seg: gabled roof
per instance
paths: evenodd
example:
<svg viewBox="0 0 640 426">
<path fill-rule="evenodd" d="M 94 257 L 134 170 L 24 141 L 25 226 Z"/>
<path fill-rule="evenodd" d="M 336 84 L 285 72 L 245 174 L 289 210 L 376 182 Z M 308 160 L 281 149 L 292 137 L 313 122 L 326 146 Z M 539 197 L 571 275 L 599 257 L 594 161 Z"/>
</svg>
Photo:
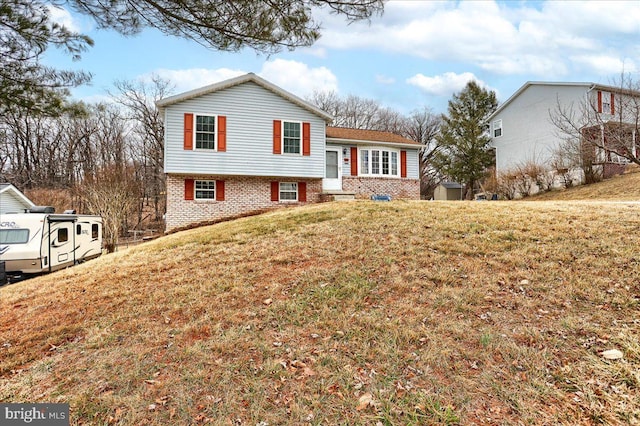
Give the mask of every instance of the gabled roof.
<svg viewBox="0 0 640 426">
<path fill-rule="evenodd" d="M 20 191 L 16 187 L 11 184 L 7 183 L 0 183 L 0 196 L 5 195 L 11 193 L 22 202 L 29 207 L 34 206 L 34 203 L 29 199 Z"/>
<path fill-rule="evenodd" d="M 587 88 L 595 86 L 595 83 L 583 82 L 548 82 L 532 81 L 528 81 L 515 92 L 504 102 L 498 107 L 494 113 L 489 116 L 490 121 L 494 116 L 498 114 L 505 108 L 514 100 L 527 89 L 532 86 L 567 86 L 578 87 L 582 86 Z"/>
<path fill-rule="evenodd" d="M 586 92 L 593 90 L 603 90 L 603 91 L 619 93 L 620 92 L 629 93 L 629 89 L 624 89 L 619 87 L 590 82 L 553 82 L 529 81 L 522 86 L 502 104 L 497 109 L 494 113 L 490 115 L 489 120 L 498 114 L 527 89 L 532 86 L 536 86 L 579 87 L 583 87 L 588 90 Z M 640 96 L 640 93 L 636 94 Z"/>
<path fill-rule="evenodd" d="M 333 121 L 333 117 L 328 113 L 307 102 L 293 94 L 283 89 L 252 73 L 243 75 L 179 94 L 156 101 L 156 106 L 161 109 L 174 104 L 229 88 L 249 82 L 252 82 L 268 90 L 322 118 L 327 122 Z"/>
<path fill-rule="evenodd" d="M 393 133 L 384 131 L 367 130 L 339 127 L 326 127 L 326 136 L 327 140 L 332 139 L 358 144 L 364 144 L 374 142 L 380 143 L 379 142 L 396 145 L 408 145 L 414 148 L 418 148 L 423 145 L 417 142 Z"/>
</svg>

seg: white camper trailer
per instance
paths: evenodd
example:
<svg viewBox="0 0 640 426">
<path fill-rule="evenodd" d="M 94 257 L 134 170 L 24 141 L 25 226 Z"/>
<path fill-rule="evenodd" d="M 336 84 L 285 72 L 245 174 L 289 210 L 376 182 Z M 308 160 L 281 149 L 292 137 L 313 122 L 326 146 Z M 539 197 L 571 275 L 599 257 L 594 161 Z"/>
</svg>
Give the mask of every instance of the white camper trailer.
<svg viewBox="0 0 640 426">
<path fill-rule="evenodd" d="M 54 214 L 53 207 L 34 207 L 25 213 L 11 213 L 3 214 L 0 218 L 0 263 L 4 262 L 4 268 L 8 276 L 18 279 L 31 275 L 51 272 L 100 256 L 102 252 L 102 220 L 101 216 L 85 215 L 79 215 L 72 212 L 61 214 Z"/>
</svg>

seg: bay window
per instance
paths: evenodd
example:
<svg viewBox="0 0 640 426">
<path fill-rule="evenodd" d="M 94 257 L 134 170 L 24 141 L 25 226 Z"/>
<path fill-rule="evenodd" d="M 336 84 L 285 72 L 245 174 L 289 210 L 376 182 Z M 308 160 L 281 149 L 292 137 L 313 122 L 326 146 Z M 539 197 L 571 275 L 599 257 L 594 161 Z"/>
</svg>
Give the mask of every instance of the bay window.
<svg viewBox="0 0 640 426">
<path fill-rule="evenodd" d="M 360 175 L 367 176 L 378 176 L 399 177 L 399 155 L 397 150 L 381 148 L 365 148 L 360 150 Z"/>
</svg>

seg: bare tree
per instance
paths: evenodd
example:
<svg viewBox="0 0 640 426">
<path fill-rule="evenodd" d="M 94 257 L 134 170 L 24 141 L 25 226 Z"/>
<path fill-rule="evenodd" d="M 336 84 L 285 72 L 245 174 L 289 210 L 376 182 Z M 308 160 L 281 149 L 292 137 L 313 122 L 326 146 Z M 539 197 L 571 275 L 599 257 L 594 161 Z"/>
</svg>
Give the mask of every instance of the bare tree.
<svg viewBox="0 0 640 426">
<path fill-rule="evenodd" d="M 442 177 L 434 167 L 431 162 L 439 147 L 435 138 L 438 133 L 442 121 L 440 116 L 433 113 L 431 109 L 426 106 L 421 109 L 414 110 L 404 121 L 404 128 L 402 133 L 405 137 L 418 142 L 424 145 L 420 152 L 420 174 L 421 196 L 428 199 L 432 197 L 435 189 L 442 179 Z"/>
<path fill-rule="evenodd" d="M 564 104 L 558 98 L 555 107 L 549 114 L 551 123 L 556 127 L 558 134 L 563 141 L 556 153 L 556 158 L 566 157 L 561 163 L 582 169 L 587 183 L 598 180 L 600 175 L 607 166 L 634 163 L 640 165 L 640 145 L 637 140 L 640 133 L 640 85 L 630 78 L 623 75 L 618 84 L 609 86 L 599 86 L 590 91 L 585 102 L 578 105 L 573 103 Z"/>
<path fill-rule="evenodd" d="M 131 121 L 136 140 L 132 148 L 132 154 L 136 164 L 140 168 L 139 173 L 142 181 L 144 190 L 138 213 L 140 222 L 143 218 L 144 204 L 152 204 L 154 211 L 154 219 L 159 222 L 164 214 L 166 201 L 164 195 L 165 177 L 163 168 L 164 152 L 164 123 L 154 102 L 169 95 L 175 89 L 169 81 L 153 75 L 149 83 L 128 81 L 119 81 L 114 84 L 118 92 L 112 95 L 117 102 L 125 108 L 127 118 Z"/>
<path fill-rule="evenodd" d="M 111 253 L 115 250 L 120 236 L 126 228 L 127 220 L 136 206 L 141 192 L 135 178 L 135 169 L 131 166 L 123 166 L 115 164 L 111 164 L 96 170 L 94 174 L 85 177 L 84 181 L 76 189 L 84 204 L 90 213 L 99 215 L 103 217 L 104 239 L 105 248 Z"/>
<path fill-rule="evenodd" d="M 394 116 L 399 114 L 390 109 L 382 107 L 378 101 L 353 95 L 348 95 L 345 97 L 340 97 L 335 91 L 325 92 L 321 92 L 315 91 L 307 100 L 330 114 L 334 117 L 332 125 L 336 127 L 342 127 L 358 129 L 377 130 L 392 131 L 386 125 L 394 126 Z"/>
</svg>

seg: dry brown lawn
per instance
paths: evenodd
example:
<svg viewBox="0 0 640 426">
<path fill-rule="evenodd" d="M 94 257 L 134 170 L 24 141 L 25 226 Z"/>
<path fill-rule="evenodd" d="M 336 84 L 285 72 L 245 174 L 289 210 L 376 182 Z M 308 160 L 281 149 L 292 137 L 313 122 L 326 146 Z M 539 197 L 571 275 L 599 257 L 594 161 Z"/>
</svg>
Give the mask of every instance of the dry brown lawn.
<svg viewBox="0 0 640 426">
<path fill-rule="evenodd" d="M 538 195 L 529 199 L 538 201 L 543 200 L 599 200 L 622 201 L 640 201 L 640 167 L 633 165 L 627 166 L 628 171 L 623 175 L 614 177 L 595 184 L 577 186 L 566 190 L 554 191 Z"/>
<path fill-rule="evenodd" d="M 328 203 L 280 211 L 174 234 L 58 273 L 0 288 L 0 402 L 69 402 L 73 424 L 165 424 L 276 425 L 419 425 L 430 424 L 543 425 L 640 424 L 640 303 L 639 204 L 631 202 L 394 202 Z M 600 353 L 613 348 L 622 351 L 623 359 L 607 360 Z"/>
</svg>

